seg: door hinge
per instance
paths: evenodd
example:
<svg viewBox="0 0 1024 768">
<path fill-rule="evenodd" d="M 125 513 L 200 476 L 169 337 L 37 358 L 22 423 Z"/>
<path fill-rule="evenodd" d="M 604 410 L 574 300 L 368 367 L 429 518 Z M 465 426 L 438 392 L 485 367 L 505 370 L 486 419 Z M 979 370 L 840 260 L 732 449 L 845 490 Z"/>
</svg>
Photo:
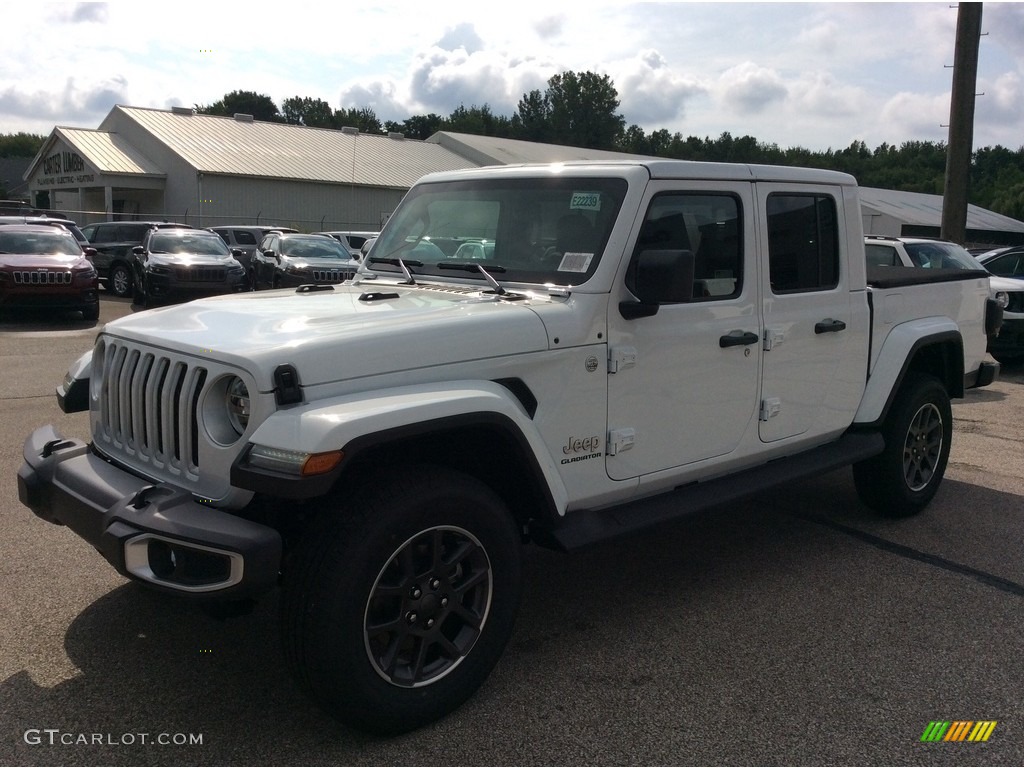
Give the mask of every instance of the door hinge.
<svg viewBox="0 0 1024 768">
<path fill-rule="evenodd" d="M 637 360 L 637 351 L 635 347 L 625 346 L 613 347 L 609 349 L 608 370 L 609 373 L 615 373 L 628 368 L 635 367 Z"/>
<path fill-rule="evenodd" d="M 776 329 L 766 328 L 764 334 L 764 338 L 763 351 L 769 351 L 780 344 L 785 340 L 785 334 L 783 331 Z"/>
<path fill-rule="evenodd" d="M 771 418 L 779 414 L 781 410 L 781 398 L 767 398 L 762 400 L 759 417 L 760 421 L 767 421 Z"/>
<path fill-rule="evenodd" d="M 635 445 L 635 429 L 631 428 L 623 428 L 609 431 L 606 447 L 606 454 L 612 456 L 630 449 Z"/>
</svg>

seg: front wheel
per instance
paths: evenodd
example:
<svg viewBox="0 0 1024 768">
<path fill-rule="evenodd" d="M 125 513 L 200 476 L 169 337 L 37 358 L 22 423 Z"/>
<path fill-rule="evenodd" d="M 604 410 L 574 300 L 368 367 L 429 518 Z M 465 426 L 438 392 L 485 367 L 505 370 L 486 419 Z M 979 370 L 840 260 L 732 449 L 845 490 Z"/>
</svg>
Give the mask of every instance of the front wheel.
<svg viewBox="0 0 1024 768">
<path fill-rule="evenodd" d="M 369 732 L 388 734 L 412 730 L 455 710 L 484 682 L 511 636 L 521 591 L 520 535 L 506 507 L 490 488 L 471 477 L 441 468 L 421 467 L 403 471 L 396 480 L 365 485 L 336 508 L 326 511 L 291 558 L 285 576 L 282 609 L 283 642 L 290 667 L 301 686 L 323 708 L 343 722 Z"/>
<path fill-rule="evenodd" d="M 929 375 L 912 373 L 907 376 L 893 404 L 883 427 L 885 450 L 877 456 L 853 465 L 855 486 L 862 501 L 878 512 L 889 517 L 908 517 L 921 511 L 934 496 L 944 475 L 948 459 L 952 435 L 952 414 L 948 393 L 940 381 Z"/>
<path fill-rule="evenodd" d="M 116 264 L 110 268 L 108 280 L 108 285 L 112 294 L 122 298 L 126 297 L 131 293 L 133 284 L 133 277 L 129 268 L 123 264 Z"/>
</svg>

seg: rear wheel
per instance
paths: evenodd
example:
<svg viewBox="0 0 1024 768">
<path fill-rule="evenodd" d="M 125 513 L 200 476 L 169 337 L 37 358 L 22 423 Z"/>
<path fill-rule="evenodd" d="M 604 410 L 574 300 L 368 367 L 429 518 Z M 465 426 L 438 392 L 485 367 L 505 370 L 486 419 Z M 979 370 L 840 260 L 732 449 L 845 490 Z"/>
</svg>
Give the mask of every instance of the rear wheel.
<svg viewBox="0 0 1024 768">
<path fill-rule="evenodd" d="M 943 477 L 947 463 L 952 435 L 952 415 L 948 393 L 942 383 L 931 376 L 914 373 L 907 376 L 891 408 L 883 429 L 885 449 L 880 455 L 854 465 L 854 480 L 860 499 L 877 512 L 890 517 L 906 517 L 920 512 L 934 496 Z"/>
<path fill-rule="evenodd" d="M 374 733 L 396 733 L 415 729 L 454 710 L 473 694 L 491 672 L 511 635 L 521 591 L 520 534 L 504 504 L 489 488 L 472 477 L 440 468 L 421 467 L 403 471 L 398 481 L 363 486 L 335 510 L 328 510 L 295 553 L 285 574 L 282 608 L 283 642 L 290 667 L 302 687 L 324 709 L 346 724 Z"/>
</svg>

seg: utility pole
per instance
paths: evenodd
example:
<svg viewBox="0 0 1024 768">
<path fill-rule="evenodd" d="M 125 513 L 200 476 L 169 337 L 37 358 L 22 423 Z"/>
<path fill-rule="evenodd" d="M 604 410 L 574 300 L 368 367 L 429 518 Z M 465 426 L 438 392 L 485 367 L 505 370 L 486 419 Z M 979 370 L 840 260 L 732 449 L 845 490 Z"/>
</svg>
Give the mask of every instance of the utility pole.
<svg viewBox="0 0 1024 768">
<path fill-rule="evenodd" d="M 943 205 L 940 238 L 962 244 L 966 241 L 967 198 L 971 157 L 973 149 L 973 134 L 978 56 L 981 32 L 982 2 L 961 2 L 959 6 L 954 60 Z"/>
</svg>

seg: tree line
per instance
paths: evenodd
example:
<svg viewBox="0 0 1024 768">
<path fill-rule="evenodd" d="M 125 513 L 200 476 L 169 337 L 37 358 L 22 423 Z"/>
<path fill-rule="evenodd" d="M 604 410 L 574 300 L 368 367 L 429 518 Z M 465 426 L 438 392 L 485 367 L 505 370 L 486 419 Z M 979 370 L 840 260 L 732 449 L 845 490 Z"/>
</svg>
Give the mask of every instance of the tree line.
<svg viewBox="0 0 1024 768">
<path fill-rule="evenodd" d="M 944 186 L 946 143 L 929 141 L 906 141 L 897 146 L 886 143 L 872 149 L 860 140 L 843 149 L 818 151 L 797 146 L 784 149 L 748 135 L 737 137 L 726 131 L 715 138 L 688 136 L 662 129 L 648 133 L 636 124 L 627 126 L 619 110 L 618 93 L 608 75 L 567 71 L 550 78 L 544 91 L 536 89 L 524 94 L 512 116 L 496 115 L 487 104 L 457 107 L 447 118 L 433 113 L 411 116 L 403 121 L 381 121 L 371 108 L 334 109 L 323 99 L 299 96 L 283 99 L 280 109 L 270 96 L 239 89 L 208 105 L 195 104 L 197 113 L 216 115 L 251 114 L 258 120 L 333 129 L 353 126 L 363 133 L 399 132 L 412 139 L 425 139 L 439 131 L 473 134 L 687 160 L 752 163 L 811 167 L 850 172 L 862 186 L 942 195 Z M 1024 145 L 1015 150 L 998 145 L 976 149 L 972 157 L 969 199 L 975 205 L 1024 221 Z M 0 155 L 34 156 L 45 137 L 22 134 L 0 135 Z"/>
</svg>

